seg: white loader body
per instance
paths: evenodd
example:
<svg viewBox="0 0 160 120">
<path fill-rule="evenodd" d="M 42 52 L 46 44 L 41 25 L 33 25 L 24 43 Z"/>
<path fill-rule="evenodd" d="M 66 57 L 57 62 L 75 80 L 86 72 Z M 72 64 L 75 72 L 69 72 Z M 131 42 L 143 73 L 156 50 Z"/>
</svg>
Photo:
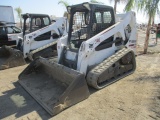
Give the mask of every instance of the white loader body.
<svg viewBox="0 0 160 120">
<path fill-rule="evenodd" d="M 60 18 L 58 19 L 52 24 L 48 26 L 33 32 L 28 34 L 24 36 L 23 45 L 23 53 L 25 59 L 28 56 L 26 55 L 30 53 L 30 52 L 43 46 L 58 40 L 59 38 L 61 36 L 67 34 L 67 29 L 66 27 L 68 23 L 66 18 Z M 59 36 L 59 37 L 53 38 L 55 37 L 52 35 L 56 35 Z M 47 32 L 47 36 L 46 34 Z"/>
<path fill-rule="evenodd" d="M 122 38 L 124 42 L 127 38 L 128 40 L 125 46 L 130 49 L 134 51 L 135 55 L 136 53 L 136 42 L 137 38 L 136 21 L 136 17 L 134 12 L 129 12 L 125 14 L 118 17 L 121 17 L 121 20 L 116 23 L 110 27 L 101 32 L 95 36 L 89 39 L 82 43 L 78 53 L 74 52 L 68 50 L 65 57 L 70 60 L 75 61 L 77 56 L 78 56 L 77 66 L 77 70 L 84 74 L 86 74 L 87 70 L 88 67 L 91 66 L 101 63 L 103 60 L 114 54 L 115 51 L 119 49 L 119 46 L 115 46 L 115 44 L 112 45 L 112 47 L 98 51 L 95 50 L 96 47 L 101 43 L 108 38 L 112 36 L 114 36 L 114 41 L 116 37 Z M 60 59 L 61 51 L 62 53 L 62 48 L 63 46 L 67 46 L 68 41 L 67 40 L 67 35 L 59 40 L 57 45 L 58 55 L 59 60 Z M 129 29 L 131 28 L 131 33 L 128 33 L 128 29 Z M 128 28 L 128 25 L 131 26 Z"/>
</svg>

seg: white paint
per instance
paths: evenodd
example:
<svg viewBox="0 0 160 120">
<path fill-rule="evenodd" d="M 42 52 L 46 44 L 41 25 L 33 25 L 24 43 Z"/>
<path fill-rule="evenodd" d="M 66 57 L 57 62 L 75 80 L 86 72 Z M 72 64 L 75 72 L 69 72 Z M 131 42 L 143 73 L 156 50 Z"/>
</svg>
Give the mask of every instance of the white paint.
<svg viewBox="0 0 160 120">
<path fill-rule="evenodd" d="M 54 33 L 58 33 L 56 34 L 60 35 L 58 29 L 58 28 L 62 27 L 62 24 L 64 24 L 65 26 L 67 19 L 63 17 L 58 19 L 57 18 L 56 22 L 55 22 L 52 24 L 46 27 L 33 32 L 26 35 L 25 36 L 23 42 L 23 52 L 24 58 L 26 58 L 28 53 L 32 50 L 34 50 L 48 44 L 58 40 L 60 39 L 55 38 L 57 39 L 52 38 L 52 36 L 49 38 L 51 39 L 38 41 L 33 40 L 38 36 L 50 31 L 51 31 L 51 36 Z M 63 32 L 63 35 L 66 35 L 67 33 L 67 29 L 69 28 L 65 28 Z M 68 22 L 67 23 L 68 25 Z"/>
<path fill-rule="evenodd" d="M 83 42 L 80 47 L 78 53 L 75 52 L 74 56 L 73 53 L 74 52 L 69 53 L 69 47 L 67 50 L 67 59 L 72 60 L 74 60 L 76 55 L 77 54 L 78 54 L 77 69 L 80 72 L 84 74 L 86 74 L 87 70 L 88 67 L 94 65 L 101 63 L 103 60 L 114 54 L 117 49 L 119 49 L 120 46 L 115 46 L 115 44 L 112 44 L 112 47 L 106 48 L 102 50 L 96 51 L 96 47 L 105 40 L 113 35 L 115 39 L 117 36 L 122 38 L 125 42 L 126 35 L 125 37 L 125 33 L 128 31 L 126 29 L 127 25 L 130 25 L 132 32 L 130 33 L 128 33 L 129 40 L 134 40 L 137 41 L 137 35 L 136 24 L 136 20 L 135 13 L 133 12 L 127 12 L 129 13 L 118 15 L 120 19 L 117 19 L 117 23 L 108 28 L 91 38 Z M 58 44 L 59 48 L 61 48 L 64 46 L 68 47 L 67 46 L 67 39 L 65 38 L 58 41 Z M 125 46 L 132 50 L 136 55 L 136 48 L 134 48 L 134 49 L 128 46 L 129 45 L 129 41 L 128 42 Z M 61 49 L 60 49 L 58 49 L 58 55 L 59 57 L 62 51 Z M 91 44 L 93 44 L 92 48 L 88 46 Z"/>
<path fill-rule="evenodd" d="M 0 6 L 0 21 L 10 22 L 15 23 L 13 11 L 13 8 L 10 6 Z M 13 23 L 13 25 L 14 25 L 14 24 Z"/>
</svg>

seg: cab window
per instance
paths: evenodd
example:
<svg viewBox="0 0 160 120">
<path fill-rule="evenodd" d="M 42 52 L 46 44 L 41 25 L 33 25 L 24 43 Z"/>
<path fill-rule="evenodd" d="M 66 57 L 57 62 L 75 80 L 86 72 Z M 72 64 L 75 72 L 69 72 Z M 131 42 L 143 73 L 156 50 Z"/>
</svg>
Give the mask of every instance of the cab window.
<svg viewBox="0 0 160 120">
<path fill-rule="evenodd" d="M 95 12 L 96 19 L 96 23 L 102 23 L 102 18 L 101 20 L 102 16 L 101 18 L 101 12 Z"/>
<path fill-rule="evenodd" d="M 44 25 L 47 26 L 50 24 L 49 18 L 48 20 L 48 17 L 45 17 L 44 19 L 43 17 Z"/>
<path fill-rule="evenodd" d="M 104 23 L 111 23 L 112 20 L 111 13 L 110 11 L 106 11 L 108 12 L 104 12 L 103 15 L 103 19 Z"/>
<path fill-rule="evenodd" d="M 13 26 L 9 27 L 7 27 L 8 34 L 19 33 L 21 32 L 21 30 Z"/>
<path fill-rule="evenodd" d="M 8 34 L 13 34 L 14 32 L 14 31 L 11 27 L 7 27 Z"/>
<path fill-rule="evenodd" d="M 12 26 L 14 27 L 12 27 L 16 34 L 17 33 L 21 33 L 21 30 L 19 28 Z"/>
</svg>

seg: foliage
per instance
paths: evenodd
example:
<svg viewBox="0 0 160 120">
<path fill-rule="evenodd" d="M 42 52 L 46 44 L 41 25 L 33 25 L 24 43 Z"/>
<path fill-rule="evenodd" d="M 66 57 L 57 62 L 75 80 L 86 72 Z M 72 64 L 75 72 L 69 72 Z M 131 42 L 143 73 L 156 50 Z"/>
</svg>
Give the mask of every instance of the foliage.
<svg viewBox="0 0 160 120">
<path fill-rule="evenodd" d="M 70 6 L 68 2 L 63 0 L 61 0 L 57 3 L 60 4 L 62 4 L 67 10 L 67 6 Z M 68 12 L 66 10 L 63 15 L 63 16 L 68 18 L 69 21 L 70 17 L 70 16 Z"/>
<path fill-rule="evenodd" d="M 158 9 L 159 2 L 160 0 L 129 0 L 126 7 L 125 8 L 126 11 L 130 10 L 135 7 L 137 8 L 137 11 L 143 11 L 144 14 L 148 16 L 148 23 L 147 27 L 145 40 L 144 47 L 144 54 L 148 53 L 147 52 L 149 40 L 150 33 L 151 23 L 155 15 L 159 13 L 159 7 Z"/>
<path fill-rule="evenodd" d="M 103 4 L 103 3 L 96 0 L 90 0 L 91 3 L 99 3 Z"/>
<path fill-rule="evenodd" d="M 16 7 L 18 8 L 15 8 L 16 13 L 17 12 L 19 19 L 21 19 L 21 17 L 22 9 L 20 7 Z"/>
<path fill-rule="evenodd" d="M 110 2 L 114 2 L 114 12 L 116 13 L 117 8 L 117 4 L 120 3 L 127 3 L 129 1 L 127 0 L 110 0 Z"/>
<path fill-rule="evenodd" d="M 22 9 L 20 7 L 16 7 L 18 8 L 15 8 L 16 13 L 17 11 L 18 17 L 20 20 L 20 26 L 22 29 L 22 19 L 21 15 L 22 13 Z"/>
<path fill-rule="evenodd" d="M 60 4 L 61 4 L 67 8 L 68 5 L 69 7 L 69 3 L 67 1 L 61 0 L 57 3 Z"/>
</svg>

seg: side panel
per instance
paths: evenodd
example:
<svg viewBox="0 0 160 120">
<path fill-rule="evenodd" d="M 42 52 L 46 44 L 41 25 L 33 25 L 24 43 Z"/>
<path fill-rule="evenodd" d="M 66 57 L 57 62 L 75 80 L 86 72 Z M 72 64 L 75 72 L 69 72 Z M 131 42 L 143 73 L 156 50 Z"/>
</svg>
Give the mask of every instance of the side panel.
<svg viewBox="0 0 160 120">
<path fill-rule="evenodd" d="M 16 44 L 14 45 L 17 45 L 20 38 L 21 40 L 22 38 L 22 33 L 17 33 L 19 34 L 8 34 L 8 42 L 15 41 Z"/>
<path fill-rule="evenodd" d="M 66 18 L 61 18 L 59 19 L 58 19 L 55 23 L 41 29 L 33 32 L 29 34 L 27 34 L 24 38 L 23 49 L 23 53 L 25 58 L 27 57 L 26 54 L 27 54 L 32 50 L 34 50 L 45 45 L 50 43 L 54 41 L 58 41 L 56 40 L 61 37 L 62 33 L 64 35 L 67 33 L 65 28 L 62 28 L 65 26 L 63 26 L 66 22 Z M 44 36 L 44 40 L 43 38 Z M 41 39 L 38 39 L 39 38 Z"/>
<path fill-rule="evenodd" d="M 57 43 L 57 47 L 58 57 L 58 62 L 60 59 L 61 54 L 64 54 L 62 52 L 63 46 L 67 46 L 68 35 L 64 35 L 66 36 L 60 38 Z"/>
<path fill-rule="evenodd" d="M 135 41 L 137 40 L 136 35 L 137 37 L 136 26 L 135 16 L 134 12 L 127 12 L 123 20 L 120 22 L 118 22 L 112 26 L 106 29 L 100 33 L 88 40 L 82 43 L 82 44 L 79 50 L 78 57 L 77 70 L 81 72 L 82 73 L 86 74 L 87 70 L 88 69 L 93 67 L 101 62 L 113 54 L 118 50 L 125 46 L 132 50 L 134 53 L 135 55 L 136 53 L 136 48 L 134 48 L 130 47 L 131 43 L 130 41 Z M 128 29 L 128 26 L 130 26 L 131 30 L 129 34 L 125 31 L 129 31 Z M 117 39 L 121 40 L 120 41 L 120 45 L 116 45 L 117 43 Z M 98 50 L 96 49 L 100 46 L 102 46 L 100 50 Z M 109 41 L 111 37 L 113 37 L 111 42 Z M 136 46 L 136 43 L 133 44 Z M 128 34 L 128 37 L 127 35 Z"/>
<path fill-rule="evenodd" d="M 126 33 L 124 34 L 129 34 L 127 33 L 128 29 L 131 29 L 131 33 L 129 33 L 130 35 L 129 41 L 127 42 L 126 47 L 134 51 L 135 55 L 136 53 L 136 49 L 137 35 L 137 26 L 136 19 L 136 15 L 133 11 L 132 14 L 131 18 L 132 16 L 132 18 L 129 24 L 130 26 L 130 28 L 127 27 L 129 26 L 125 27 L 125 29 Z M 127 18 L 127 14 L 116 14 L 116 21 L 118 22 L 122 22 L 125 18 L 126 16 Z"/>
</svg>

